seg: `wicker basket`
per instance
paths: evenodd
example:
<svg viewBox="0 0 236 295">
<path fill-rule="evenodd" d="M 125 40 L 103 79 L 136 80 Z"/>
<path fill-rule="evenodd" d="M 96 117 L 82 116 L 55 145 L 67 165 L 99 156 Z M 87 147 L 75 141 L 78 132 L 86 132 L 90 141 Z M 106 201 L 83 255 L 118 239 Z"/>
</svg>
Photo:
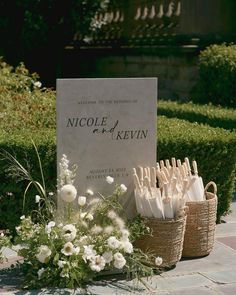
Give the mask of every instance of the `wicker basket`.
<svg viewBox="0 0 236 295">
<path fill-rule="evenodd" d="M 215 182 L 209 182 L 205 188 L 205 192 L 206 200 L 198 202 L 188 202 L 185 204 L 189 207 L 189 211 L 187 215 L 186 229 L 185 233 L 183 250 L 182 257 L 200 257 L 208 255 L 212 251 L 214 244 L 215 231 L 216 223 L 217 201 L 217 195 L 216 197 L 217 189 Z M 212 193 L 207 191 L 209 186 L 213 186 L 214 192 Z"/>
<path fill-rule="evenodd" d="M 146 224 L 152 231 L 152 236 L 146 235 L 136 241 L 135 246 L 139 248 L 145 252 L 150 252 L 157 256 L 161 257 L 163 260 L 161 267 L 170 267 L 175 265 L 180 259 L 182 254 L 184 234 L 185 230 L 186 222 L 186 215 L 176 219 L 165 219 L 145 218 Z"/>
</svg>

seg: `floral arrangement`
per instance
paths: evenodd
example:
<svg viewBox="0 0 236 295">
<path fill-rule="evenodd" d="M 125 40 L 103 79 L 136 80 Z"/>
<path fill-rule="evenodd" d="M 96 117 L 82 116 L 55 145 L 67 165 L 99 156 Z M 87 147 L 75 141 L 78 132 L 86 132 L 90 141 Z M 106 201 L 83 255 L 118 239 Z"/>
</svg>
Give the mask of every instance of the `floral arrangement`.
<svg viewBox="0 0 236 295">
<path fill-rule="evenodd" d="M 140 234 L 147 234 L 148 230 L 138 218 L 129 225 L 122 216 L 124 213 L 119 201 L 128 188 L 123 184 L 119 185 L 114 183 L 114 179 L 110 176 L 105 177 L 108 185 L 114 185 L 114 192 L 109 197 L 98 193 L 96 197 L 90 189 L 82 196 L 78 196 L 76 188 L 73 184 L 76 173 L 75 165 L 70 171 L 68 158 L 64 154 L 59 165 L 59 176 L 57 190 L 57 197 L 62 204 L 62 210 L 56 209 L 52 201 L 54 197 L 52 193 L 46 193 L 45 186 L 31 180 L 39 192 L 35 197 L 38 208 L 32 216 L 22 216 L 20 224 L 16 229 L 17 233 L 14 243 L 18 248 L 18 254 L 24 258 L 23 263 L 18 263 L 24 274 L 26 288 L 38 288 L 48 286 L 64 287 L 71 288 L 82 287 L 103 275 L 108 271 L 123 272 L 130 278 L 136 277 L 140 279 L 144 276 L 149 276 L 153 274 L 153 270 L 150 266 L 155 261 L 158 267 L 162 262 L 162 258 L 151 255 L 145 254 L 140 250 L 135 248 L 132 243 Z M 0 245 L 8 245 L 7 237 L 2 234 Z"/>
</svg>

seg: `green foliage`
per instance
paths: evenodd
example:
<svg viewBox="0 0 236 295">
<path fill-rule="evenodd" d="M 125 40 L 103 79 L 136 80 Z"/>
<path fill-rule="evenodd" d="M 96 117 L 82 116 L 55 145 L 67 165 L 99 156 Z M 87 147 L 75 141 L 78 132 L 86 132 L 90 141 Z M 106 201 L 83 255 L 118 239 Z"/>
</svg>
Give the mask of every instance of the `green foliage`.
<svg viewBox="0 0 236 295">
<path fill-rule="evenodd" d="M 199 80 L 196 87 L 194 91 L 193 97 L 194 101 L 203 103 L 212 102 L 213 104 L 232 107 L 236 107 L 236 45 L 232 45 L 228 46 L 225 44 L 220 45 L 211 45 L 201 52 L 199 60 Z"/>
<path fill-rule="evenodd" d="M 182 160 L 186 157 L 188 157 L 190 161 L 195 160 L 197 161 L 199 168 L 199 173 L 202 177 L 205 185 L 212 180 L 218 185 L 218 222 L 222 215 L 228 212 L 232 197 L 234 186 L 236 162 L 236 133 L 224 130 L 220 128 L 214 128 L 196 123 L 191 123 L 183 120 L 171 118 L 167 118 L 163 116 L 158 116 L 158 134 L 157 155 L 158 161 L 161 159 L 169 159 L 173 156 Z"/>
<path fill-rule="evenodd" d="M 192 104 L 181 104 L 160 101 L 158 113 L 168 116 L 174 115 L 192 122 L 168 118 L 162 116 L 158 116 L 158 141 L 157 154 L 158 160 L 174 157 L 182 159 L 187 156 L 192 160 L 194 159 L 198 162 L 200 175 L 202 175 L 205 184 L 212 179 L 218 186 L 219 196 L 218 219 L 229 210 L 229 206 L 232 196 L 236 156 L 236 145 L 235 132 L 231 132 L 218 128 L 214 128 L 194 123 L 195 121 L 207 123 L 215 127 L 218 126 L 227 129 L 234 129 L 235 111 L 211 106 L 200 106 Z M 0 116 L 1 120 L 0 137 L 0 150 L 5 150 L 16 156 L 32 173 L 35 180 L 39 180 L 40 176 L 37 157 L 31 141 L 31 137 L 38 148 L 45 174 L 45 179 L 49 190 L 54 190 L 56 183 L 56 157 L 55 106 L 55 92 L 49 89 L 36 87 L 35 83 L 38 78 L 35 74 L 31 75 L 22 64 L 15 70 L 1 60 L 0 65 Z M 23 195 L 26 185 L 26 181 L 18 182 L 14 181 L 5 171 L 8 166 L 7 161 L 0 161 L 0 228 L 9 228 L 12 232 L 22 214 Z M 31 190 L 26 199 L 25 215 L 35 207 L 35 191 Z"/>
<path fill-rule="evenodd" d="M 167 117 L 173 118 L 177 118 L 189 121 L 190 122 L 195 122 L 207 124 L 213 127 L 218 127 L 231 130 L 236 129 L 236 110 L 224 108 L 219 106 L 207 105 L 202 105 L 191 103 L 193 102 L 184 103 L 173 101 L 158 100 L 158 109 L 157 111 L 158 115 L 163 115 Z"/>
</svg>

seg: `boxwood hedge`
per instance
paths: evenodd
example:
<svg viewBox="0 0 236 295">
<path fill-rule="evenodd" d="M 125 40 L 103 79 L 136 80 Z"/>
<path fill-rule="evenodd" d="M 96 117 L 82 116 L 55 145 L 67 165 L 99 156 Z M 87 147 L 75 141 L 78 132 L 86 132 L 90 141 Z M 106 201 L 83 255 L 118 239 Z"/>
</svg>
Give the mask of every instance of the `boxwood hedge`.
<svg viewBox="0 0 236 295">
<path fill-rule="evenodd" d="M 31 137 L 37 145 L 43 163 L 45 176 L 49 191 L 55 189 L 56 175 L 56 143 L 55 120 L 55 92 L 49 89 L 39 88 L 35 84 L 38 78 L 34 75 L 30 75 L 23 65 L 14 70 L 2 61 L 0 65 L 0 114 L 1 118 L 0 141 L 0 150 L 6 150 L 12 153 L 30 168 L 35 178 L 39 178 L 37 158 L 31 142 Z M 174 118 L 168 118 L 162 115 L 158 116 L 157 145 L 157 160 L 174 157 L 182 159 L 187 156 L 192 160 L 196 159 L 199 165 L 199 172 L 203 177 L 205 185 L 210 180 L 217 182 L 219 194 L 218 221 L 223 214 L 228 212 L 232 196 L 236 157 L 236 133 L 220 128 L 214 128 L 210 126 Z M 22 212 L 23 193 L 26 183 L 13 180 L 6 172 L 7 162 L 3 158 L 0 163 L 0 228 L 7 228 L 13 230 Z M 34 198 L 35 192 L 31 191 L 26 202 L 26 213 L 35 208 Z"/>
</svg>

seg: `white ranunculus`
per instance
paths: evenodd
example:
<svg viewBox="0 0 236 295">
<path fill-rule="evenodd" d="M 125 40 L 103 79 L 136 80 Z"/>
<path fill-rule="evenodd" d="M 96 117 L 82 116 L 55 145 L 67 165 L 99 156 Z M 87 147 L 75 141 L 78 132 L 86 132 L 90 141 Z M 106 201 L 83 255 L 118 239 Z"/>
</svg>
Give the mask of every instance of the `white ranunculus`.
<svg viewBox="0 0 236 295">
<path fill-rule="evenodd" d="M 63 268 L 67 263 L 66 261 L 60 260 L 59 260 L 57 264 L 59 268 Z"/>
<path fill-rule="evenodd" d="M 66 241 L 69 242 L 73 241 L 75 239 L 77 231 L 74 225 L 70 224 L 66 225 L 62 228 L 62 234 Z"/>
<path fill-rule="evenodd" d="M 37 275 L 38 273 L 38 278 L 41 279 L 42 274 L 46 271 L 44 270 L 46 269 L 42 268 L 38 270 Z"/>
<path fill-rule="evenodd" d="M 47 263 L 49 260 L 49 258 L 52 252 L 51 251 L 47 245 L 41 245 L 38 249 L 38 253 L 36 254 L 36 258 L 42 263 Z"/>
<path fill-rule="evenodd" d="M 71 184 L 66 184 L 68 185 L 64 185 L 60 190 L 60 196 L 62 199 L 64 201 L 68 203 L 73 202 L 75 199 L 77 195 L 77 191 L 75 187 Z"/>
<path fill-rule="evenodd" d="M 121 269 L 125 266 L 126 262 L 125 258 L 124 257 L 121 253 L 117 252 L 118 253 L 115 253 L 113 257 L 114 259 L 114 265 L 117 269 Z"/>
<path fill-rule="evenodd" d="M 95 195 L 94 194 L 94 193 L 91 189 L 87 189 L 86 193 L 91 196 Z"/>
<path fill-rule="evenodd" d="M 126 253 L 127 253 L 129 254 L 133 252 L 133 247 L 132 243 L 131 243 L 128 241 L 122 241 L 121 244 L 121 250 L 122 248 L 125 252 Z"/>
<path fill-rule="evenodd" d="M 115 236 L 112 236 L 107 239 L 107 243 L 108 247 L 112 249 L 116 249 L 119 248 L 121 243 L 120 242 Z"/>
<path fill-rule="evenodd" d="M 74 247 L 72 243 L 71 242 L 67 242 L 64 246 L 62 250 L 61 249 L 61 253 L 65 255 L 66 256 L 70 256 L 74 254 Z"/>
<path fill-rule="evenodd" d="M 36 195 L 35 198 L 35 203 L 39 203 L 39 202 L 41 198 L 39 195 Z"/>
<path fill-rule="evenodd" d="M 121 192 L 124 193 L 127 191 L 127 187 L 123 184 L 121 184 L 120 187 Z"/>
<path fill-rule="evenodd" d="M 83 207 L 86 203 L 86 197 L 84 196 L 79 196 L 78 198 L 78 202 L 79 206 Z"/>
<path fill-rule="evenodd" d="M 82 256 L 85 262 L 88 260 L 91 260 L 95 255 L 96 257 L 97 252 L 96 254 L 96 250 L 93 249 L 94 245 L 90 245 L 86 246 L 87 245 L 83 246 L 84 250 L 84 255 Z"/>
<path fill-rule="evenodd" d="M 106 179 L 107 183 L 112 184 L 114 182 L 114 178 L 110 176 L 107 176 Z"/>
<path fill-rule="evenodd" d="M 110 263 L 113 259 L 113 255 L 111 251 L 107 251 L 103 253 L 102 256 L 104 258 L 106 263 Z"/>
<path fill-rule="evenodd" d="M 95 256 L 94 255 L 90 261 L 89 265 L 91 269 L 92 270 L 96 272 L 99 272 L 104 269 L 106 263 L 104 258 L 102 256 L 98 255 Z"/>
<path fill-rule="evenodd" d="M 163 260 L 161 257 L 156 257 L 155 262 L 156 265 L 159 266 L 162 264 Z"/>
</svg>

